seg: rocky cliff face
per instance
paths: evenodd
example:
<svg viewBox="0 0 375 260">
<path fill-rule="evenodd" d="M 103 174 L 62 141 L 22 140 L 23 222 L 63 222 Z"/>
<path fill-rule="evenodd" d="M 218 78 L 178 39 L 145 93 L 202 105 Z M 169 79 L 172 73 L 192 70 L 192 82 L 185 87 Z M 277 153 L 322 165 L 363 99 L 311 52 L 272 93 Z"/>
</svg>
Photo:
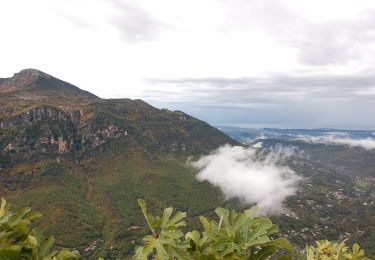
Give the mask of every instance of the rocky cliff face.
<svg viewBox="0 0 375 260">
<path fill-rule="evenodd" d="M 71 113 L 62 109 L 50 106 L 42 106 L 33 108 L 26 112 L 0 120 L 0 147 L 1 155 L 3 160 L 0 160 L 0 169 L 11 166 L 26 160 L 36 160 L 47 157 L 60 159 L 61 155 L 69 154 L 77 156 L 91 148 L 97 147 L 107 143 L 112 139 L 127 135 L 126 129 L 121 129 L 113 123 L 109 123 L 101 125 L 89 122 L 81 122 L 83 115 L 82 111 L 78 110 Z"/>
<path fill-rule="evenodd" d="M 72 85 L 37 70 L 28 69 L 15 74 L 12 78 L 0 80 L 0 94 L 4 101 L 0 106 L 0 149 L 1 153 L 0 168 L 6 168 L 26 160 L 34 161 L 45 157 L 59 158 L 63 155 L 69 155 L 75 158 L 80 158 L 95 150 L 96 148 L 107 144 L 112 140 L 121 138 L 128 145 L 144 151 L 150 158 L 160 153 L 178 153 L 192 154 L 207 151 L 227 142 L 236 143 L 218 130 L 201 121 L 191 117 L 180 111 L 159 110 L 140 100 L 121 99 L 115 100 L 103 100 Z M 57 94 L 62 93 L 74 94 L 65 99 Z M 33 100 L 29 101 L 28 96 L 33 96 Z"/>
<path fill-rule="evenodd" d="M 55 234 L 60 239 L 56 242 L 61 246 L 78 248 L 87 259 L 97 259 L 98 254 L 114 255 L 113 259 L 122 259 L 132 251 L 142 232 L 131 228 L 143 224 L 140 220 L 137 199 L 142 197 L 161 208 L 172 205 L 185 211 L 189 210 L 193 216 L 197 215 L 219 205 L 222 201 L 221 194 L 208 184 L 196 181 L 192 170 L 186 166 L 186 159 L 190 156 L 196 156 L 209 151 L 225 143 L 237 143 L 215 128 L 180 111 L 161 110 L 153 107 L 141 100 L 119 99 L 101 99 L 68 83 L 36 70 L 26 70 L 15 74 L 12 78 L 0 79 L 0 196 L 6 197 L 16 207 L 31 206 L 44 215 L 39 224 L 47 234 Z"/>
<path fill-rule="evenodd" d="M 12 126 L 18 126 L 41 121 L 54 120 L 71 120 L 71 117 L 69 113 L 60 109 L 52 107 L 44 106 L 33 108 L 30 110 L 20 114 L 6 118 L 0 120 L 0 128 L 6 128 Z"/>
</svg>

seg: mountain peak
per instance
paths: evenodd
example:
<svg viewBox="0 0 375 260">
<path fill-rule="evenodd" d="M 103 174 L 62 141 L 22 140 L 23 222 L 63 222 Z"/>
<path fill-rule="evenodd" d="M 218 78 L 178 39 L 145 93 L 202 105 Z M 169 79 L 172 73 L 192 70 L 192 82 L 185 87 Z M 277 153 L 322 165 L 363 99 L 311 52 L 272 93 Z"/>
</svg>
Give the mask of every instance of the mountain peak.
<svg viewBox="0 0 375 260">
<path fill-rule="evenodd" d="M 31 68 L 27 68 L 29 69 L 24 69 L 19 72 L 14 74 L 13 79 L 15 78 L 32 79 L 36 79 L 40 77 L 52 78 L 51 77 L 51 76 L 39 70 Z"/>
<path fill-rule="evenodd" d="M 97 97 L 93 94 L 83 90 L 67 82 L 63 81 L 37 69 L 29 68 L 20 71 L 9 78 L 0 78 L 0 93 L 6 94 L 16 92 L 20 94 L 26 94 L 32 92 L 34 97 L 38 96 L 41 97 L 46 97 L 46 94 L 55 94 L 59 93 L 60 95 L 63 93 L 73 96 L 83 96 L 93 98 Z"/>
<path fill-rule="evenodd" d="M 29 69 L 25 69 L 20 71 L 19 72 L 14 74 L 12 77 L 0 79 L 0 92 L 11 92 L 24 89 L 35 83 L 38 79 L 43 78 L 44 78 L 48 79 L 53 77 L 39 70 L 30 68 Z"/>
<path fill-rule="evenodd" d="M 52 76 L 39 70 L 31 68 L 27 68 L 29 69 L 24 69 L 16 73 L 11 77 L 7 78 L 0 78 L 0 85 L 5 85 L 3 84 L 7 83 L 7 85 L 15 84 L 18 82 L 22 82 L 26 83 L 27 82 L 29 83 L 34 81 L 41 77 L 48 78 L 52 78 Z"/>
</svg>

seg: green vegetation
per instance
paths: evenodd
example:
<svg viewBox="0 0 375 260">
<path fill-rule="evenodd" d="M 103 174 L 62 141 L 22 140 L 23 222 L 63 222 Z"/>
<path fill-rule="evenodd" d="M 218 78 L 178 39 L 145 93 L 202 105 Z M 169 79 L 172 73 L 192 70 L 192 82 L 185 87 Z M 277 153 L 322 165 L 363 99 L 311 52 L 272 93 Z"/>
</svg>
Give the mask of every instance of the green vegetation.
<svg viewBox="0 0 375 260">
<path fill-rule="evenodd" d="M 220 191 L 212 187 L 207 183 L 198 182 L 193 171 L 183 163 L 186 159 L 177 159 L 173 157 L 163 157 L 159 160 L 145 160 L 143 154 L 132 154 L 132 160 L 127 160 L 128 152 L 116 154 L 114 149 L 108 149 L 93 159 L 83 160 L 78 165 L 69 161 L 57 162 L 53 160 L 46 160 L 39 163 L 26 165 L 19 165 L 10 171 L 5 171 L 3 175 L 3 191 L 16 208 L 28 206 L 42 213 L 43 217 L 35 222 L 47 235 L 58 234 L 56 244 L 68 248 L 73 247 L 79 249 L 84 257 L 109 256 L 121 258 L 131 255 L 134 251 L 135 245 L 141 242 L 141 238 L 147 232 L 139 215 L 137 198 L 142 197 L 149 201 L 152 213 L 159 213 L 160 209 L 170 205 L 189 214 L 188 220 L 191 227 L 195 228 L 199 226 L 199 215 L 211 213 L 218 206 L 234 208 L 234 203 L 224 201 L 223 196 Z"/>
<path fill-rule="evenodd" d="M 246 210 L 242 213 L 230 212 L 226 209 L 222 208 L 217 208 L 215 212 L 220 222 L 210 220 L 202 216 L 200 218 L 204 230 L 202 234 L 196 230 L 189 232 L 184 235 L 180 228 L 187 224 L 183 221 L 187 213 L 177 212 L 171 219 L 173 208 L 166 208 L 161 217 L 152 215 L 147 212 L 146 204 L 143 200 L 139 200 L 141 209 L 152 234 L 144 237 L 145 245 L 137 248 L 134 259 L 141 260 L 148 259 L 149 255 L 154 255 L 156 259 L 261 259 L 265 259 L 274 254 L 280 249 L 286 250 L 291 256 L 295 255 L 295 251 L 291 244 L 284 238 L 272 239 L 270 236 L 278 232 L 278 227 L 271 222 L 268 218 L 262 217 L 254 217 L 255 209 Z"/>
<path fill-rule="evenodd" d="M 188 226 L 182 228 L 183 232 L 194 229 L 202 231 L 199 216 L 203 215 L 212 219 L 217 217 L 214 212 L 216 207 L 229 208 L 242 212 L 245 207 L 235 200 L 226 200 L 220 190 L 207 183 L 196 181 L 196 173 L 185 164 L 189 156 L 198 157 L 226 143 L 234 145 L 239 144 L 212 126 L 178 111 L 159 110 L 140 100 L 120 99 L 101 99 L 54 78 L 41 75 L 37 81 L 21 77 L 20 81 L 10 80 L 10 88 L 0 91 L 0 195 L 6 197 L 16 208 L 29 207 L 42 213 L 43 217 L 35 219 L 34 223 L 48 236 L 58 234 L 55 247 L 74 248 L 80 251 L 83 259 L 95 259 L 100 256 L 110 259 L 123 259 L 133 254 L 136 246 L 142 244 L 142 238 L 148 231 L 139 215 L 137 200 L 140 196 L 150 203 L 149 212 L 160 216 L 160 209 L 170 206 L 187 213 L 186 221 Z M 297 159 L 287 164 L 304 178 L 300 190 L 286 201 L 286 215 L 271 216 L 272 221 L 280 226 L 280 235 L 287 237 L 300 252 L 305 245 L 323 239 L 346 241 L 351 244 L 358 240 L 369 256 L 375 257 L 375 182 L 372 175 L 375 164 L 375 153 L 366 151 L 305 144 L 301 149 L 312 155 L 309 160 Z M 264 140 L 264 146 L 280 143 L 279 140 Z M 298 145 L 292 142 L 284 145 Z"/>
<path fill-rule="evenodd" d="M 216 208 L 217 221 L 200 216 L 200 220 L 203 227 L 202 233 L 196 230 L 185 233 L 180 229 L 186 226 L 186 213 L 178 211 L 173 216 L 173 208 L 165 208 L 161 217 L 150 214 L 147 210 L 145 201 L 141 199 L 138 202 L 151 233 L 143 238 L 143 245 L 137 247 L 133 259 L 138 260 L 154 259 L 159 260 L 185 259 L 208 260 L 241 259 L 261 260 L 272 259 L 341 260 L 369 260 L 357 243 L 350 250 L 344 242 L 335 243 L 325 240 L 316 242 L 317 246 L 306 246 L 306 257 L 301 256 L 289 242 L 286 238 L 275 238 L 279 228 L 268 218 L 254 215 L 257 209 L 253 208 L 240 213 L 223 208 Z M 24 208 L 15 213 L 10 212 L 10 204 L 2 199 L 0 211 L 0 259 L 5 260 L 66 260 L 77 259 L 81 257 L 77 250 L 71 251 L 67 249 L 55 250 L 54 245 L 55 240 L 53 236 L 45 238 L 39 229 L 31 227 L 34 220 L 42 215 L 28 208 Z"/>
<path fill-rule="evenodd" d="M 338 243 L 334 243 L 327 240 L 316 241 L 317 247 L 311 246 L 306 246 L 307 256 L 307 260 L 323 259 L 321 260 L 330 259 L 344 260 L 348 259 L 363 260 L 370 259 L 365 256 L 364 251 L 356 242 L 351 249 L 346 246 L 344 242 Z"/>
<path fill-rule="evenodd" d="M 287 165 L 304 178 L 296 194 L 285 200 L 286 214 L 270 217 L 274 222 L 279 225 L 281 232 L 301 251 L 306 244 L 315 244 L 315 241 L 323 239 L 344 241 L 348 244 L 359 243 L 365 249 L 368 256 L 375 260 L 375 192 L 375 186 L 373 166 L 375 159 L 375 150 L 369 151 L 362 149 L 323 145 L 313 145 L 302 142 L 290 141 L 279 139 L 267 139 L 262 142 L 265 148 L 277 145 L 297 147 L 307 155 L 290 160 Z"/>
<path fill-rule="evenodd" d="M 199 260 L 216 259 L 242 259 L 263 260 L 272 258 L 285 259 L 330 260 L 370 260 L 365 256 L 364 251 L 356 242 L 351 250 L 347 247 L 344 242 L 336 243 L 325 240 L 316 242 L 317 246 L 306 246 L 306 257 L 304 257 L 297 252 L 286 238 L 274 238 L 275 234 L 278 233 L 278 227 L 272 223 L 269 218 L 258 216 L 253 216 L 257 209 L 253 208 L 240 213 L 222 208 L 217 208 L 215 211 L 218 221 L 209 219 L 203 216 L 199 217 L 204 230 L 202 233 L 196 230 L 184 234 L 180 229 L 186 225 L 184 219 L 187 213 L 179 212 L 172 216 L 173 208 L 165 208 L 161 217 L 148 213 L 145 201 L 141 199 L 138 201 L 147 224 L 152 234 L 148 235 L 143 238 L 144 245 L 137 248 L 133 259 L 137 260 L 158 259 L 195 259 Z"/>
<path fill-rule="evenodd" d="M 81 257 L 78 251 L 70 251 L 66 249 L 58 250 L 52 250 L 56 239 L 52 236 L 45 238 L 40 230 L 37 228 L 32 229 L 30 226 L 33 220 L 41 216 L 39 213 L 33 211 L 29 208 L 24 208 L 15 213 L 10 212 L 10 204 L 3 199 L 2 199 L 0 211 L 0 259 L 5 260 L 64 260 L 77 258 Z"/>
</svg>

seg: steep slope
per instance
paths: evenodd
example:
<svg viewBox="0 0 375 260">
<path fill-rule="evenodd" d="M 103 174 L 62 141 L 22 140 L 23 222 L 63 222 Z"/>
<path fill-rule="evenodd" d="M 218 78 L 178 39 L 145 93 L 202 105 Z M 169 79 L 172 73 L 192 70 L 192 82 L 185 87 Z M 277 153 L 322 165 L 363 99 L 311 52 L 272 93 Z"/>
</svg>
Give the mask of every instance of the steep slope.
<svg viewBox="0 0 375 260">
<path fill-rule="evenodd" d="M 47 232 L 57 234 L 59 245 L 79 248 L 86 257 L 100 254 L 111 255 L 125 255 L 132 251 L 142 231 L 143 223 L 139 216 L 136 199 L 142 197 L 151 202 L 157 209 L 170 205 L 189 211 L 190 215 L 194 216 L 223 204 L 223 198 L 220 192 L 206 183 L 200 183 L 195 180 L 194 173 L 185 163 L 187 158 L 205 153 L 225 143 L 238 144 L 215 128 L 182 112 L 157 109 L 140 100 L 121 99 L 111 100 L 101 99 L 92 94 L 37 70 L 28 69 L 15 74 L 12 78 L 0 79 L 0 195 L 6 197 L 19 207 L 27 205 L 41 211 L 44 215 L 40 222 Z"/>
</svg>

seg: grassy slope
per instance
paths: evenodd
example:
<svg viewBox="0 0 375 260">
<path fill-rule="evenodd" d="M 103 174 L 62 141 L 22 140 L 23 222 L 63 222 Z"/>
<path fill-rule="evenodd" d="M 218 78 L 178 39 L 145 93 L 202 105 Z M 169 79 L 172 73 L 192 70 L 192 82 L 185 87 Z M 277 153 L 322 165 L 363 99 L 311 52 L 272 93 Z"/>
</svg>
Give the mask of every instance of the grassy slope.
<svg viewBox="0 0 375 260">
<path fill-rule="evenodd" d="M 180 210 L 187 211 L 189 216 L 193 217 L 211 210 L 224 203 L 223 197 L 219 191 L 208 184 L 196 181 L 192 169 L 186 165 L 186 157 L 179 157 L 167 155 L 159 155 L 158 159 L 149 160 L 140 150 L 130 153 L 114 152 L 110 145 L 106 150 L 84 160 L 78 165 L 68 159 L 60 163 L 51 160 L 47 160 L 32 165 L 20 165 L 8 172 L 7 186 L 3 188 L 1 193 L 18 208 L 24 206 L 29 206 L 41 212 L 43 216 L 37 223 L 43 227 L 47 233 L 56 235 L 60 246 L 77 247 L 82 251 L 92 242 L 97 241 L 96 249 L 85 254 L 86 256 L 93 255 L 107 255 L 109 251 L 117 255 L 126 255 L 132 253 L 134 249 L 134 245 L 144 233 L 144 223 L 137 202 L 137 198 L 144 198 L 156 211 L 168 206 L 172 206 Z M 33 168 L 32 178 L 25 174 L 24 168 Z"/>
</svg>

